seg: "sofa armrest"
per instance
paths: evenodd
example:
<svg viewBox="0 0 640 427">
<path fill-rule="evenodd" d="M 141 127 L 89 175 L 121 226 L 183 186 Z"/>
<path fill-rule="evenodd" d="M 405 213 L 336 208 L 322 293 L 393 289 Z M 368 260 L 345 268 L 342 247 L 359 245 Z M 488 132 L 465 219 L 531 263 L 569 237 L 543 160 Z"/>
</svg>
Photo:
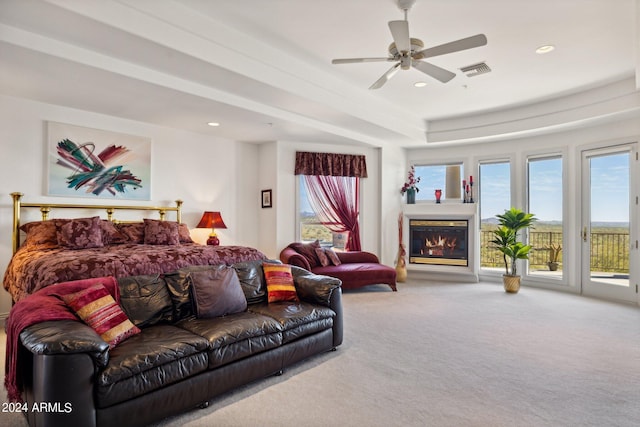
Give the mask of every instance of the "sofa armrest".
<svg viewBox="0 0 640 427">
<path fill-rule="evenodd" d="M 336 278 L 312 273 L 304 269 L 294 266 L 291 269 L 294 280 L 294 284 L 299 297 L 304 300 L 331 307 L 331 299 L 335 290 L 340 288 L 342 284 L 341 280 Z"/>
<path fill-rule="evenodd" d="M 50 355 L 87 353 L 100 368 L 107 365 L 109 358 L 109 346 L 92 328 L 81 322 L 70 320 L 59 320 L 57 321 L 48 321 L 32 325 L 26 328 L 21 332 L 20 337 L 23 346 L 34 355 Z"/>
<path fill-rule="evenodd" d="M 356 251 L 352 252 L 335 252 L 342 263 L 379 263 L 379 258 L 374 254 L 369 252 L 361 251 Z"/>
<path fill-rule="evenodd" d="M 310 264 L 305 257 L 290 247 L 286 247 L 281 251 L 280 255 L 280 259 L 283 263 L 302 268 L 306 270 L 311 270 Z"/>
</svg>

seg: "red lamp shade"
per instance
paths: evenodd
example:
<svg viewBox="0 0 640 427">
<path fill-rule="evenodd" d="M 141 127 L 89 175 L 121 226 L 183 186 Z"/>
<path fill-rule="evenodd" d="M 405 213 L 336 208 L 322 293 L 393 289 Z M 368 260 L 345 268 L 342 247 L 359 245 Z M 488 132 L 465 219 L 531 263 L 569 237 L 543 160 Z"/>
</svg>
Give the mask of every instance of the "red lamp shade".
<svg viewBox="0 0 640 427">
<path fill-rule="evenodd" d="M 224 222 L 221 216 L 220 212 L 205 211 L 196 228 L 211 228 L 212 230 L 207 241 L 207 245 L 219 245 L 220 243 L 218 238 L 215 232 L 215 228 L 219 228 L 226 229 L 227 227 Z"/>
</svg>

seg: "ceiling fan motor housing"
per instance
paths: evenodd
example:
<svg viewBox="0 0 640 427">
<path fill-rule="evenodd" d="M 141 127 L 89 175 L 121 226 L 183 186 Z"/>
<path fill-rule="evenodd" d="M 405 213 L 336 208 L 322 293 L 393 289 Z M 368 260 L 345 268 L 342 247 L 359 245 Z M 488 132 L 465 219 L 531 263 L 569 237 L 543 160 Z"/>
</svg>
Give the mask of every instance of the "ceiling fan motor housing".
<svg viewBox="0 0 640 427">
<path fill-rule="evenodd" d="M 401 61 L 401 69 L 406 70 L 410 69 L 412 59 L 419 59 L 423 57 L 420 54 L 416 55 L 416 53 L 420 51 L 424 48 L 424 44 L 421 40 L 414 38 L 410 38 L 411 47 L 411 51 L 406 53 L 398 51 L 395 42 L 391 43 L 389 47 L 389 52 L 393 59 Z"/>
<path fill-rule="evenodd" d="M 411 47 L 411 53 L 410 51 L 411 57 L 415 53 L 420 51 L 424 49 L 424 43 L 420 39 L 412 38 L 410 39 Z M 388 50 L 390 55 L 394 58 L 400 59 L 401 53 L 397 49 L 395 42 L 392 42 L 389 46 Z M 414 59 L 419 59 L 421 58 L 414 57 Z"/>
</svg>

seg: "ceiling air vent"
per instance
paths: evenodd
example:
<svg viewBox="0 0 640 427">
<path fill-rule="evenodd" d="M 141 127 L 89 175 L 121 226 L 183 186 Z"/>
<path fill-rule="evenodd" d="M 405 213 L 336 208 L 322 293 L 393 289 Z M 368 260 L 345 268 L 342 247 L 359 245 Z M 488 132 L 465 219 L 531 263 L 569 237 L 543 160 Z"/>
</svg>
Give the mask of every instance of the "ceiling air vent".
<svg viewBox="0 0 640 427">
<path fill-rule="evenodd" d="M 469 77 L 477 76 L 478 75 L 487 73 L 491 71 L 490 67 L 486 64 L 486 63 L 483 62 L 479 63 L 460 68 L 460 70 L 466 74 Z"/>
</svg>

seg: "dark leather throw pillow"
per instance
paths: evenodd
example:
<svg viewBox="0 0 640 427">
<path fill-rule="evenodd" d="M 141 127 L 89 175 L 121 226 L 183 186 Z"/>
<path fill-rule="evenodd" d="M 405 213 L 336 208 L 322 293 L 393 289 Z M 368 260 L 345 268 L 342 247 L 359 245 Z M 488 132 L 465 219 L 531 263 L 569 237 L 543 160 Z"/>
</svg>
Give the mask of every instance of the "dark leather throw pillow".
<svg viewBox="0 0 640 427">
<path fill-rule="evenodd" d="M 216 265 L 204 270 L 193 271 L 189 273 L 189 277 L 197 318 L 213 318 L 241 312 L 247 310 L 247 302 L 239 280 L 235 270 L 231 267 L 224 265 Z"/>
</svg>

